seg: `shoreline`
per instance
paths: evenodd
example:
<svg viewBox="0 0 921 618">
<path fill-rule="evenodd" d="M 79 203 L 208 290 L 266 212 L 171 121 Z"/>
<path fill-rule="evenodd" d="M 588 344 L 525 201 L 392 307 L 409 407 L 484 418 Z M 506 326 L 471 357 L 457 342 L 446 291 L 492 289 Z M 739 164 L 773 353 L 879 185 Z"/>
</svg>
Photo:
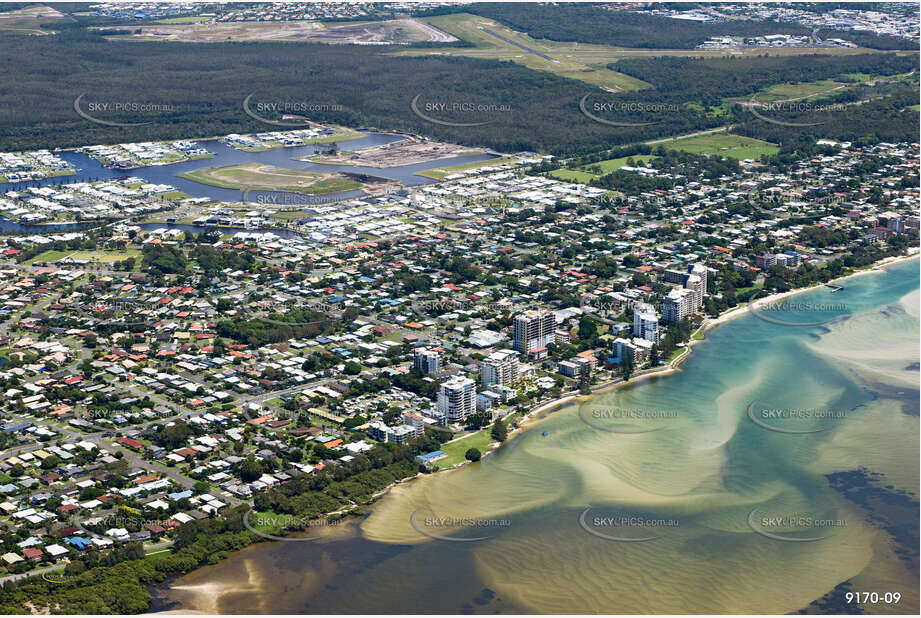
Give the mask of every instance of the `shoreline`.
<svg viewBox="0 0 921 618">
<path fill-rule="evenodd" d="M 575 391 L 570 391 L 553 400 L 539 404 L 521 416 L 516 427 L 509 430 L 507 439 L 501 443 L 492 442 L 489 449 L 483 452 L 480 461 L 497 451 L 516 436 L 531 428 L 539 415 L 552 412 L 570 403 L 584 401 L 593 396 L 655 377 L 668 376 L 680 370 L 681 366 L 691 355 L 693 346 L 706 340 L 706 332 L 712 328 L 735 319 L 750 312 L 751 302 L 728 310 L 716 318 L 706 319 L 694 333 L 685 348 L 685 352 L 674 359 L 665 366 L 635 376 L 628 381 L 619 379 L 592 387 L 591 394 L 582 395 Z M 449 467 L 428 473 L 420 472 L 412 476 L 397 480 L 373 494 L 369 502 L 344 512 L 340 510 L 324 514 L 316 519 L 325 519 L 338 514 L 343 519 L 354 517 L 361 519 L 367 516 L 370 509 L 396 486 L 410 483 L 424 476 L 429 476 L 461 470 L 467 466 L 478 462 L 464 461 Z M 769 295 L 756 301 L 769 302 L 810 291 L 847 278 L 874 272 L 884 272 L 881 267 L 919 258 L 919 250 L 913 247 L 908 254 L 884 258 L 857 271 L 819 284 Z M 187 572 L 177 575 L 157 584 L 158 587 L 168 586 L 173 582 L 207 565 L 203 565 Z M 235 554 L 270 539 L 265 539 L 231 552 Z M 702 336 L 697 339 L 692 338 L 699 332 Z"/>
<path fill-rule="evenodd" d="M 679 371 L 684 363 L 692 354 L 692 347 L 706 340 L 706 332 L 715 327 L 734 320 L 751 312 L 752 302 L 762 303 L 773 302 L 796 295 L 815 290 L 845 279 L 875 272 L 884 272 L 882 267 L 918 258 L 921 251 L 918 247 L 911 247 L 907 255 L 889 256 L 853 272 L 822 283 L 773 294 L 729 309 L 715 318 L 706 318 L 685 345 L 684 352 L 663 367 L 637 374 L 626 382 L 621 378 L 591 387 L 591 394 L 582 395 L 577 392 L 562 395 L 558 399 L 541 404 L 523 415 L 520 420 L 519 427 L 509 432 L 507 440 L 483 453 L 484 458 L 499 448 L 525 427 L 526 422 L 536 415 L 556 407 L 576 401 L 583 401 L 596 395 L 652 378 L 667 376 Z M 464 462 L 445 470 L 456 469 L 473 462 Z M 693 338 L 699 332 L 700 338 Z"/>
<path fill-rule="evenodd" d="M 542 403 L 522 414 L 516 427 L 509 429 L 507 439 L 502 443 L 492 442 L 487 450 L 482 453 L 480 461 L 498 450 L 515 436 L 529 428 L 540 414 L 554 411 L 558 408 L 573 403 L 583 402 L 594 396 L 656 377 L 664 377 L 680 371 L 681 367 L 692 354 L 692 347 L 706 340 L 706 332 L 715 327 L 734 320 L 751 312 L 751 301 L 746 303 L 729 309 L 715 318 L 705 318 L 701 325 L 692 334 L 692 338 L 685 344 L 684 352 L 664 366 L 636 374 L 628 382 L 620 378 L 591 387 L 591 393 L 584 395 L 575 390 L 563 393 L 556 399 Z M 773 294 L 757 299 L 753 302 L 775 302 L 784 298 L 815 290 L 844 279 L 874 272 L 881 272 L 882 267 L 917 258 L 921 252 L 918 247 L 912 247 L 907 255 L 891 256 L 880 260 L 849 274 L 838 277 L 822 283 Z M 369 506 L 388 493 L 393 486 L 410 482 L 426 474 L 420 473 L 414 476 L 397 481 L 375 494 Z M 427 474 L 440 474 L 462 469 L 476 462 L 466 460 L 448 467 L 440 469 Z M 463 439 L 476 434 L 475 432 L 455 439 Z M 700 337 L 695 339 L 694 335 L 699 333 Z"/>
</svg>

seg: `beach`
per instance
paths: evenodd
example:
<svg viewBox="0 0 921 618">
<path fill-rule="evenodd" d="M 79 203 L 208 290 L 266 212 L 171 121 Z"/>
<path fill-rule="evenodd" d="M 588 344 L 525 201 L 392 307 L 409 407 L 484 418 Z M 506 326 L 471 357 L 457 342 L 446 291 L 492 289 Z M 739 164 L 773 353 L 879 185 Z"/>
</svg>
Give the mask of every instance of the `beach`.
<svg viewBox="0 0 921 618">
<path fill-rule="evenodd" d="M 917 613 L 918 594 L 911 547 L 897 491 L 918 495 L 918 470 L 903 463 L 918 455 L 918 420 L 909 403 L 918 396 L 916 371 L 914 388 L 888 389 L 880 384 L 880 370 L 917 361 L 917 264 L 892 260 L 874 277 L 856 277 L 832 296 L 853 307 L 856 316 L 818 328 L 788 328 L 757 319 L 741 320 L 746 311 L 707 326 L 707 345 L 694 348 L 694 362 L 605 388 L 588 398 L 571 394 L 535 407 L 507 442 L 477 463 L 395 484 L 361 518 L 352 517 L 342 526 L 316 528 L 320 539 L 309 543 L 260 543 L 183 577 L 167 589 L 155 608 L 196 610 L 299 613 L 409 611 L 406 598 L 433 611 L 455 613 L 470 605 L 478 612 L 683 613 L 690 607 L 712 613 L 796 613 L 846 580 L 857 590 L 885 585 L 903 592 L 901 605 L 867 607 L 875 613 Z M 756 534 L 746 522 L 754 508 L 768 517 L 800 512 L 847 525 L 821 531 L 829 539 L 812 543 L 780 543 Z M 806 437 L 769 432 L 748 420 L 744 410 L 755 400 L 770 408 L 840 410 L 845 414 L 833 421 L 787 421 L 788 426 L 823 429 Z M 602 533 L 655 538 L 641 543 L 621 543 L 597 538 L 578 525 L 588 507 L 588 519 L 628 516 L 651 522 L 674 522 L 637 529 L 628 526 Z M 584 422 L 611 410 L 652 410 L 675 415 L 613 421 L 613 427 L 652 430 L 631 435 L 604 431 Z M 893 499 L 869 505 L 855 504 L 845 489 L 867 483 L 860 468 L 879 476 L 875 486 Z M 886 347 L 845 367 L 837 357 L 860 341 L 881 341 Z M 413 513 L 437 535 L 481 540 L 450 543 L 421 534 L 410 523 Z M 507 526 L 477 527 L 480 522 L 508 522 Z M 441 519 L 460 523 L 438 526 Z"/>
</svg>

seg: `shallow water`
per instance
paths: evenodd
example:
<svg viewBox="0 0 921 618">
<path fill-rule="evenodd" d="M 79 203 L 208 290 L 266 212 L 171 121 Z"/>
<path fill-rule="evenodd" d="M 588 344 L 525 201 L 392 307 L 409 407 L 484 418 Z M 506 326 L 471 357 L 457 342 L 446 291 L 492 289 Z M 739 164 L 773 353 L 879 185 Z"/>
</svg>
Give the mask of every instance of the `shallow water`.
<svg viewBox="0 0 921 618">
<path fill-rule="evenodd" d="M 242 551 L 221 564 L 200 569 L 158 591 L 154 609 L 232 613 L 554 612 L 559 613 L 786 613 L 804 609 L 843 582 L 860 591 L 902 593 L 898 605 L 864 605 L 870 613 L 918 613 L 918 524 L 919 269 L 917 259 L 845 280 L 839 293 L 823 288 L 797 296 L 798 301 L 847 305 L 823 325 L 802 327 L 774 324 L 748 314 L 711 330 L 679 373 L 605 393 L 547 415 L 483 462 L 395 487 L 364 519 L 310 533 L 319 540 L 260 544 Z M 830 596 L 839 609 L 845 607 L 840 590 Z M 460 539 L 485 538 L 472 542 L 438 540 L 430 535 Z M 443 519 L 477 519 L 457 524 Z"/>
</svg>

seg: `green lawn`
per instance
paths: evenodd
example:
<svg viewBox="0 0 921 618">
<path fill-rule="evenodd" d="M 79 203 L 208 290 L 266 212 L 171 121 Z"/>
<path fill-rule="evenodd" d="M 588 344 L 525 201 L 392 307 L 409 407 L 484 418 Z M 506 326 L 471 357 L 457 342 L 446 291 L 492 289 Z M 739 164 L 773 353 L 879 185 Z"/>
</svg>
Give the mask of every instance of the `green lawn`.
<svg viewBox="0 0 921 618">
<path fill-rule="evenodd" d="M 118 251 L 79 251 L 70 253 L 70 257 L 75 260 L 88 260 L 94 262 L 109 263 L 120 262 L 130 257 L 141 258 L 141 251 L 133 249 L 126 249 Z"/>
<path fill-rule="evenodd" d="M 205 20 L 200 16 L 186 16 L 180 17 L 168 18 L 157 20 L 152 23 L 156 24 L 182 24 L 195 23 L 200 22 Z"/>
<path fill-rule="evenodd" d="M 779 147 L 771 143 L 751 138 L 723 133 L 715 133 L 676 140 L 661 143 L 665 148 L 674 149 L 697 154 L 716 154 L 724 157 L 738 159 L 756 159 L 765 154 L 772 155 L 779 152 Z"/>
<path fill-rule="evenodd" d="M 709 117 L 713 118 L 727 115 L 730 111 L 733 104 L 729 101 L 725 101 L 717 106 L 711 106 L 708 112 L 706 112 Z M 705 112 L 705 108 L 702 103 L 694 101 L 695 102 L 689 102 L 684 105 L 690 109 L 692 109 L 702 113 Z"/>
<path fill-rule="evenodd" d="M 49 250 L 35 256 L 35 257 L 25 261 L 24 264 L 31 265 L 37 262 L 44 262 L 53 263 L 73 253 L 71 250 L 63 251 L 53 250 Z"/>
<path fill-rule="evenodd" d="M 632 158 L 635 165 L 642 165 L 653 159 L 659 158 L 658 157 L 649 155 L 638 155 L 630 157 L 624 157 L 613 159 L 605 160 L 590 164 L 577 169 L 564 168 L 548 172 L 548 176 L 564 181 L 578 183 L 587 184 L 594 180 L 598 179 L 601 175 L 610 173 L 627 165 L 627 160 Z M 597 166 L 601 170 L 601 174 L 595 174 L 591 170 Z"/>
<path fill-rule="evenodd" d="M 249 513 L 248 522 L 253 529 L 270 534 L 278 534 L 285 528 L 285 522 L 293 522 L 296 518 L 292 515 L 280 514 L 270 510 L 264 511 L 257 511 L 255 510 Z"/>
<path fill-rule="evenodd" d="M 678 348 L 674 350 L 667 360 L 667 364 L 672 362 L 686 351 L 687 347 Z"/>
<path fill-rule="evenodd" d="M 465 454 L 468 449 L 473 448 L 479 449 L 481 453 L 485 453 L 493 441 L 490 434 L 491 430 L 491 425 L 477 432 L 449 443 L 443 444 L 440 450 L 445 451 L 446 457 L 437 461 L 436 464 L 439 468 L 449 467 L 458 463 L 465 461 Z"/>
<path fill-rule="evenodd" d="M 635 165 L 641 165 L 659 157 L 648 155 L 638 155 L 630 157 L 624 157 L 606 160 L 584 166 L 590 168 L 597 165 L 605 175 L 627 165 L 627 159 L 633 159 Z"/>
<path fill-rule="evenodd" d="M 794 83 L 784 83 L 773 85 L 763 90 L 756 95 L 757 100 L 763 102 L 769 102 L 783 100 L 803 100 L 826 95 L 843 89 L 843 84 L 830 80 L 818 80 L 818 81 Z"/>
<path fill-rule="evenodd" d="M 95 251 L 53 250 L 46 251 L 26 261 L 25 264 L 30 265 L 40 262 L 45 263 L 55 263 L 67 257 L 77 260 L 88 260 L 92 262 L 108 264 L 123 261 L 130 257 L 136 258 L 136 270 L 140 264 L 141 251 L 134 249 L 125 249 L 108 251 L 104 250 Z"/>
<path fill-rule="evenodd" d="M 587 184 L 591 181 L 597 179 L 597 175 L 582 171 L 565 168 L 551 171 L 547 175 L 556 179 L 568 182 Z"/>
</svg>

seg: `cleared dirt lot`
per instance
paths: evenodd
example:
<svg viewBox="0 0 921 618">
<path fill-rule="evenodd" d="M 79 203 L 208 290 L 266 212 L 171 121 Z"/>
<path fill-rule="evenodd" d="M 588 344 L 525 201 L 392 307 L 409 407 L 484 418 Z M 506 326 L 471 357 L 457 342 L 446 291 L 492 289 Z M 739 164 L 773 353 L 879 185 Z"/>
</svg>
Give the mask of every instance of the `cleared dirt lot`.
<svg viewBox="0 0 921 618">
<path fill-rule="evenodd" d="M 319 163 L 351 165 L 378 168 L 383 168 L 410 165 L 459 156 L 482 153 L 483 149 L 476 149 L 452 144 L 430 141 L 406 140 L 372 148 L 333 155 L 313 156 L 308 159 L 313 162 Z"/>
</svg>

